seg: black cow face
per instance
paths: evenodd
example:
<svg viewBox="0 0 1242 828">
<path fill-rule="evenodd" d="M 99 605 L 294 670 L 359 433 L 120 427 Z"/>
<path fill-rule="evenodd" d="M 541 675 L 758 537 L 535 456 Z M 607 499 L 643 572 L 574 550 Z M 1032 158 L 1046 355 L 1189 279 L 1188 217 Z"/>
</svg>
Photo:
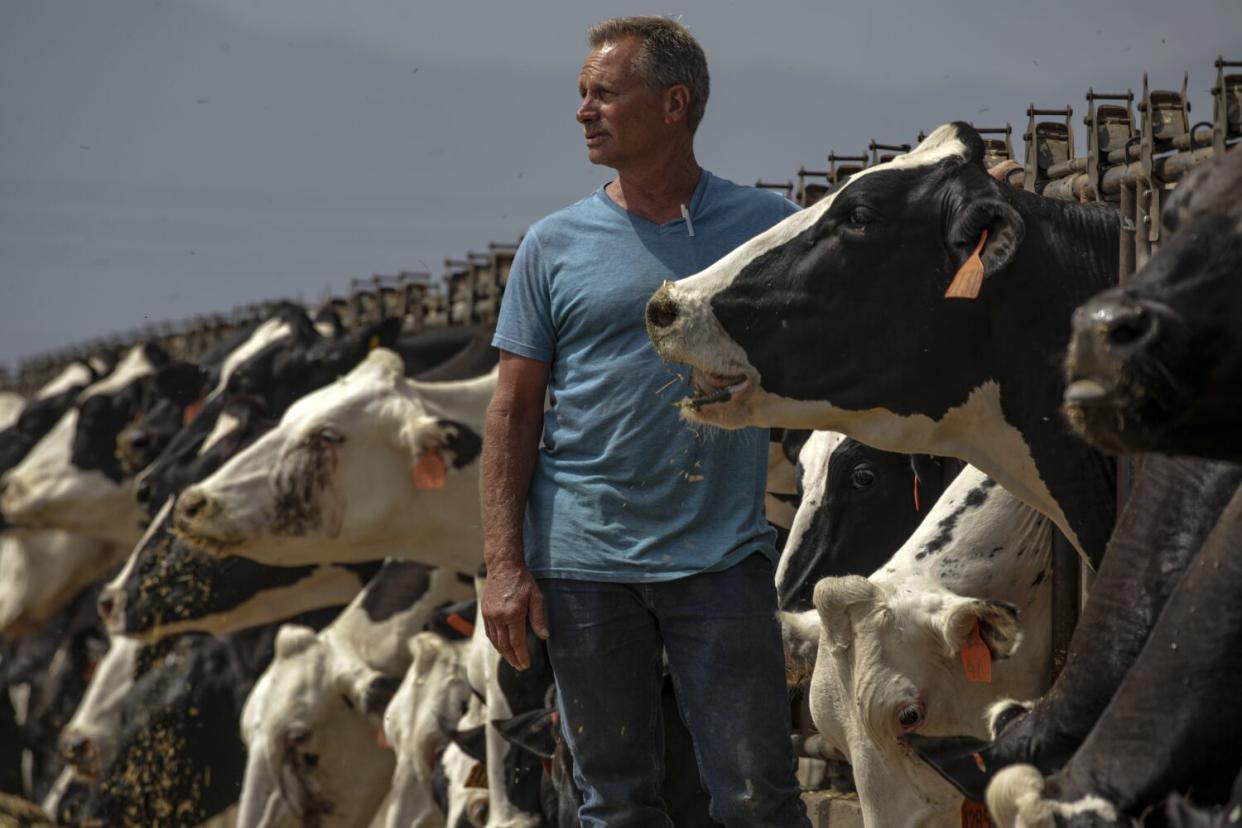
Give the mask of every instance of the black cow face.
<svg viewBox="0 0 1242 828">
<path fill-rule="evenodd" d="M 73 442 L 71 457 L 72 464 L 83 471 L 98 471 L 118 484 L 124 477 L 117 450 L 118 436 L 126 426 L 142 416 L 155 401 L 155 386 L 151 366 L 157 368 L 167 363 L 168 357 L 160 347 L 152 343 L 141 346 L 141 359 L 135 351 L 119 365 L 116 371 L 127 371 L 139 366 L 134 377 L 118 376 L 118 386 L 93 394 L 78 403 L 78 420 Z"/>
<path fill-rule="evenodd" d="M 38 441 L 46 435 L 72 405 L 77 396 L 96 375 L 88 369 L 81 372 L 84 378 L 82 382 L 73 384 L 61 392 L 44 397 L 29 400 L 23 408 L 16 422 L 0 432 L 0 475 L 17 465 Z"/>
<path fill-rule="evenodd" d="M 956 150 L 928 163 L 882 170 L 855 178 L 813 212 L 804 226 L 784 243 L 759 253 L 739 270 L 728 286 L 711 296 L 710 305 L 719 326 L 740 347 L 768 393 L 798 400 L 829 401 L 838 408 L 865 410 L 882 406 L 901 415 L 920 413 L 937 419 L 986 379 L 986 360 L 973 351 L 984 338 L 979 304 L 989 302 L 989 283 L 985 282 L 978 300 L 947 300 L 944 293 L 987 230 L 982 259 L 988 279 L 999 279 L 1025 233 L 1022 218 L 1002 199 L 1000 186 L 983 171 L 981 145 L 974 133 L 961 133 L 951 139 Z M 952 365 L 952 384 L 932 382 L 928 378 L 947 379 Z"/>
<path fill-rule="evenodd" d="M 891 557 L 914 531 L 961 465 L 925 455 L 915 456 L 877 450 L 850 438 L 839 438 L 826 459 L 821 454 L 838 435 L 819 433 L 807 444 L 796 472 L 802 504 L 779 568 L 777 587 L 782 610 L 801 611 L 813 608 L 814 587 L 824 576 L 869 575 Z"/>
<path fill-rule="evenodd" d="M 1242 340 L 1238 339 L 1242 314 L 1242 197 L 1242 153 L 1235 151 L 1192 172 L 1176 189 L 1164 208 L 1162 219 L 1166 240 L 1158 252 L 1123 286 L 1101 294 L 1077 310 L 1067 363 L 1066 417 L 1090 441 L 1110 451 L 1155 451 L 1242 460 L 1242 440 L 1236 427 L 1242 406 Z"/>
<path fill-rule="evenodd" d="M 165 450 L 175 436 L 196 414 L 208 387 L 209 374 L 197 365 L 182 361 L 177 361 L 163 367 L 154 375 L 152 399 L 143 412 L 135 421 L 124 428 L 117 439 L 117 452 L 122 471 L 127 475 L 133 475 L 148 465 Z"/>
</svg>

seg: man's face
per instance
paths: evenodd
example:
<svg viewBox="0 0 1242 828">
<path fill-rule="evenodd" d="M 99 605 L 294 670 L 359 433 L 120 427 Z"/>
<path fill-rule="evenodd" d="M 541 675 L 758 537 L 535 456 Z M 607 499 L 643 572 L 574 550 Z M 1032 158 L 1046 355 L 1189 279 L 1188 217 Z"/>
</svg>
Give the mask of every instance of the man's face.
<svg viewBox="0 0 1242 828">
<path fill-rule="evenodd" d="M 607 43 L 589 53 L 579 79 L 580 105 L 576 114 L 577 121 L 583 125 L 589 159 L 592 163 L 617 168 L 647 156 L 663 147 L 668 141 L 671 125 L 666 122 L 664 95 L 650 89 L 633 69 L 633 59 L 641 48 L 641 42 L 636 38 L 625 38 L 615 43 Z"/>
</svg>

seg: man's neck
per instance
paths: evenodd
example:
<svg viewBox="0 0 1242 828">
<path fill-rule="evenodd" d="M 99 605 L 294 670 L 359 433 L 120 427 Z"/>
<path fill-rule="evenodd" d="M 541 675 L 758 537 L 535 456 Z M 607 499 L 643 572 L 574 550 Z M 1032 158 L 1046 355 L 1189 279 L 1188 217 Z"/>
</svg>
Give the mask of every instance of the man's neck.
<svg viewBox="0 0 1242 828">
<path fill-rule="evenodd" d="M 651 222 L 659 224 L 681 217 L 683 204 L 688 207 L 698 185 L 702 172 L 692 151 L 672 159 L 664 159 L 659 163 L 645 165 L 639 168 L 618 169 L 618 177 L 606 186 L 606 194 L 622 208 Z"/>
</svg>

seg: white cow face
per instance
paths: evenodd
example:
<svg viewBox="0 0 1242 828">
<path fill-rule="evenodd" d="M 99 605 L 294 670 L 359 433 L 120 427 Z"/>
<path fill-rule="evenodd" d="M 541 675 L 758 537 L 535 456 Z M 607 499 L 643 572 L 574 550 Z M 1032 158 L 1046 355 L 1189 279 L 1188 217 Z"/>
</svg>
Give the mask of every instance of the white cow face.
<svg viewBox="0 0 1242 828">
<path fill-rule="evenodd" d="M 419 384 L 403 379 L 401 359 L 390 351 L 378 349 L 342 379 L 299 400 L 287 411 L 280 424 L 201 483 L 185 490 L 177 501 L 173 529 L 191 542 L 222 554 L 240 555 L 271 564 L 292 565 L 320 562 L 328 550 L 332 560 L 365 560 L 396 545 L 442 546 L 442 559 L 418 557 L 428 563 L 460 566 L 465 543 L 478 539 L 478 456 L 481 444 L 482 419 L 495 382 L 494 375 L 464 383 Z M 449 549 L 445 541 L 451 538 L 463 544 Z"/>
<path fill-rule="evenodd" d="M 244 828 L 312 825 L 321 828 L 365 828 L 385 796 L 394 766 L 393 753 L 377 743 L 378 718 L 391 694 L 392 682 L 348 657 L 306 627 L 285 624 L 278 634 L 273 660 L 248 697 L 242 713 L 242 738 L 249 749 L 238 822 Z"/>
<path fill-rule="evenodd" d="M 453 643 L 434 632 L 423 632 L 410 639 L 411 664 L 401 685 L 384 714 L 384 731 L 397 756 L 397 765 L 393 777 L 393 802 L 386 819 L 387 828 L 429 828 L 443 824 L 444 817 L 433 798 L 432 779 L 435 766 L 450 744 L 450 733 L 465 714 L 473 697 L 466 675 L 464 652 L 470 645 L 470 639 Z"/>
<path fill-rule="evenodd" d="M 890 826 L 958 825 L 962 796 L 925 764 L 902 741 L 905 733 L 987 736 L 984 721 L 978 715 L 997 694 L 992 684 L 967 682 L 959 655 L 977 627 L 992 659 L 1007 658 L 1022 637 L 1014 609 L 1007 604 L 965 598 L 946 591 L 891 590 L 856 576 L 823 579 L 815 590 L 815 605 L 820 617 L 819 645 L 810 694 L 812 717 L 827 744 L 843 754 L 852 765 L 866 824 Z"/>
<path fill-rule="evenodd" d="M 81 775 L 92 778 L 100 773 L 103 767 L 111 758 L 119 742 L 124 704 L 135 683 L 135 674 L 141 644 L 133 639 L 114 637 L 108 651 L 98 665 L 87 691 L 71 719 L 61 732 L 59 740 L 61 750 L 66 759 Z"/>
</svg>

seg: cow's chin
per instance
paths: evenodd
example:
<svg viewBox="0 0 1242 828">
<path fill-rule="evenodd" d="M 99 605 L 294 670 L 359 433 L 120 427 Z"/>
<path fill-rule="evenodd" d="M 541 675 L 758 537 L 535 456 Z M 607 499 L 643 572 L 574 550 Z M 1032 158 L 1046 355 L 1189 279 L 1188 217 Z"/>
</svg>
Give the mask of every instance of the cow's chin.
<svg viewBox="0 0 1242 828">
<path fill-rule="evenodd" d="M 215 523 L 208 524 L 202 521 L 186 520 L 176 520 L 170 528 L 172 533 L 182 541 L 206 553 L 219 557 L 242 554 L 238 551 L 246 539 L 236 528 Z"/>
</svg>

